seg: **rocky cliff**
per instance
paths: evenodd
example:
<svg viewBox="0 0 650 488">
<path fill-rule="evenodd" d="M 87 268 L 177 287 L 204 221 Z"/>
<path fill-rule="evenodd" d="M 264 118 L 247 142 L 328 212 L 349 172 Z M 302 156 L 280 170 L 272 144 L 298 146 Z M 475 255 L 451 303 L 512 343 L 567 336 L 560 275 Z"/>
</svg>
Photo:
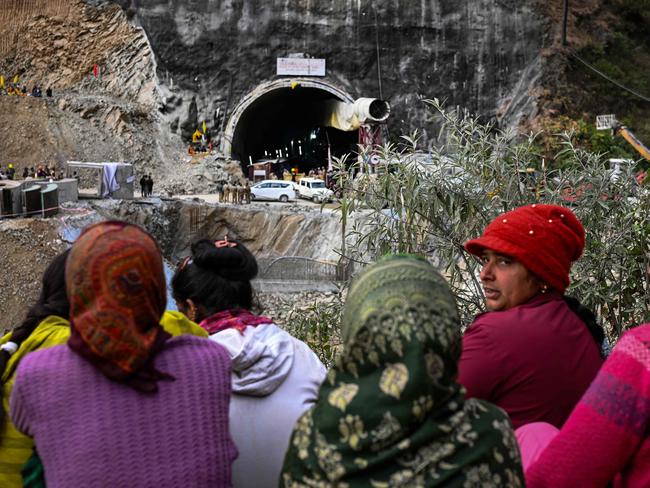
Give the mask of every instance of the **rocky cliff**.
<svg viewBox="0 0 650 488">
<path fill-rule="evenodd" d="M 131 161 L 142 171 L 157 170 L 158 182 L 166 175 L 181 175 L 178 164 L 187 165 L 190 160 L 184 156 L 189 135 L 205 121 L 214 142 L 249 144 L 241 134 L 255 134 L 288 126 L 309 103 L 334 95 L 339 98 L 382 97 L 392 104 L 388 135 L 393 139 L 418 127 L 425 138 L 435 135 L 427 121 L 427 109 L 418 99 L 436 97 L 499 121 L 502 126 L 513 127 L 536 112 L 534 92 L 540 74 L 544 27 L 531 2 L 492 0 L 449 2 L 435 0 L 402 2 L 398 0 L 317 2 L 312 0 L 271 1 L 251 0 L 178 1 L 174 0 L 6 0 L 0 4 L 0 72 L 8 80 L 18 73 L 22 84 L 54 88 L 55 98 L 40 106 L 1 99 L 0 122 L 10 137 L 0 142 L 4 159 L 19 167 L 70 159 Z M 286 88 L 292 78 L 276 76 L 276 58 L 289 56 L 317 57 L 326 61 L 326 76 L 309 78 L 293 93 Z M 259 87 L 283 81 L 285 88 L 244 114 L 243 106 L 265 93 Z M 179 178 L 157 188 L 186 188 Z M 28 152 L 23 141 L 28 139 L 39 141 Z M 250 151 L 232 155 L 245 161 Z M 209 180 L 208 169 L 196 179 Z M 208 190 L 199 184 L 186 190 Z M 354 137 L 344 143 L 354 149 Z M 313 80 L 318 89 L 305 87 Z M 296 94 L 292 102 L 286 94 Z"/>
<path fill-rule="evenodd" d="M 154 57 L 143 29 L 129 23 L 125 14 L 118 5 L 106 3 L 96 7 L 79 0 L 64 1 L 6 0 L 0 3 L 0 75 L 4 75 L 7 84 L 15 77 L 29 90 L 39 85 L 44 95 L 47 87 L 54 89 L 54 98 L 0 97 L 0 124 L 5 135 L 0 142 L 1 163 L 13 162 L 19 173 L 23 166 L 48 165 L 76 159 L 90 161 L 133 161 L 150 168 L 176 156 L 173 145 L 158 136 L 157 109 L 160 103 Z"/>
<path fill-rule="evenodd" d="M 276 58 L 299 53 L 326 60 L 327 75 L 323 80 L 341 88 L 355 98 L 360 96 L 383 97 L 393 105 L 390 127 L 395 134 L 409 133 L 414 127 L 425 128 L 426 110 L 417 99 L 436 97 L 499 121 L 505 126 L 517 127 L 522 118 L 535 113 L 535 101 L 531 94 L 540 74 L 543 39 L 543 20 L 532 7 L 533 2 L 491 0 L 446 2 L 439 0 L 380 0 L 375 2 L 343 0 L 324 2 L 299 0 L 284 1 L 240 0 L 236 1 L 122 0 L 120 5 L 144 27 L 156 57 L 159 78 L 165 87 L 165 109 L 171 131 L 177 133 L 194 129 L 199 121 L 206 120 L 213 136 L 220 135 L 226 119 L 241 99 L 261 83 L 276 79 Z"/>
</svg>

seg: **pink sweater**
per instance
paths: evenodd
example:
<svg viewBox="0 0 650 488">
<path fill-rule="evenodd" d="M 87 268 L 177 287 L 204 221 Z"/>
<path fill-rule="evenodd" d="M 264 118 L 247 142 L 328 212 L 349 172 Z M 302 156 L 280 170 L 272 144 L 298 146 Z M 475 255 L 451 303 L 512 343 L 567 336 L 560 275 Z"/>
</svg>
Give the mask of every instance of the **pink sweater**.
<svg viewBox="0 0 650 488">
<path fill-rule="evenodd" d="M 650 487 L 650 324 L 645 324 L 624 334 L 592 384 L 576 407 L 558 435 L 552 441 L 535 464 L 526 473 L 528 488 L 551 487 L 605 487 L 612 480 L 615 487 Z"/>
<path fill-rule="evenodd" d="M 184 335 L 170 339 L 155 359 L 156 368 L 175 376 L 175 381 L 159 381 L 159 392 L 151 395 L 141 393 L 127 386 L 109 380 L 87 361 L 64 345 L 31 353 L 20 362 L 10 402 L 12 419 L 19 430 L 33 437 L 43 463 L 47 488 L 90 487 L 143 487 L 170 488 L 183 487 L 206 488 L 231 486 L 231 466 L 237 452 L 228 430 L 230 386 L 230 360 L 224 348 L 206 339 Z"/>
</svg>

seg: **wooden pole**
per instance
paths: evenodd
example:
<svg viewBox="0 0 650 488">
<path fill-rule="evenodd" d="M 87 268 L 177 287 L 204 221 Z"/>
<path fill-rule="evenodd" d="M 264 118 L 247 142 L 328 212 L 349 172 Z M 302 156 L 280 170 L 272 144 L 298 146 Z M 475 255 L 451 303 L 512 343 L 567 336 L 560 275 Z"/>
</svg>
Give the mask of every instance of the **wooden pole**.
<svg viewBox="0 0 650 488">
<path fill-rule="evenodd" d="M 566 37 L 567 33 L 568 13 L 569 6 L 568 4 L 569 0 L 564 0 L 563 26 L 562 33 L 562 45 L 566 46 L 568 43 Z"/>
</svg>

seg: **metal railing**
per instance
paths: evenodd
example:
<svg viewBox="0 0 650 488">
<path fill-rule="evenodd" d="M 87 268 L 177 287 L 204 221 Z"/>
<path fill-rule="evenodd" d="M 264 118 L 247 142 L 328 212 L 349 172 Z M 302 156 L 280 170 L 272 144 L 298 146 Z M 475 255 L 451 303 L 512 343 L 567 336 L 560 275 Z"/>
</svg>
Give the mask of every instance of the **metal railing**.
<svg viewBox="0 0 650 488">
<path fill-rule="evenodd" d="M 332 282 L 344 281 L 349 277 L 350 267 L 333 261 L 320 260 L 312 258 L 300 256 L 283 256 L 271 260 L 267 263 L 260 263 L 261 272 L 258 277 L 259 279 L 280 280 L 323 281 L 334 281 Z"/>
</svg>

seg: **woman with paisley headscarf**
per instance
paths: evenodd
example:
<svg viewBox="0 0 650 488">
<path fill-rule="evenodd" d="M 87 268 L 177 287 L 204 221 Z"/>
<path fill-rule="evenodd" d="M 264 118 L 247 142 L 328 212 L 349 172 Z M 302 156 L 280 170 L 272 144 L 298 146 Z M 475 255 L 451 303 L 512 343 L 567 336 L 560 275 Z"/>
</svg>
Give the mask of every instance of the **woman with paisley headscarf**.
<svg viewBox="0 0 650 488">
<path fill-rule="evenodd" d="M 489 403 L 475 399 L 465 400 L 463 388 L 456 382 L 457 366 L 461 350 L 460 328 L 455 302 L 445 281 L 426 260 L 404 256 L 391 256 L 369 267 L 352 284 L 345 305 L 342 323 L 343 350 L 321 388 L 316 405 L 300 418 L 294 429 L 282 472 L 281 485 L 285 487 L 394 487 L 398 486 L 493 487 L 523 487 L 523 479 L 518 448 L 510 423 L 504 412 Z"/>
<path fill-rule="evenodd" d="M 136 226 L 121 222 L 107 221 L 88 227 L 73 245 L 66 262 L 65 281 L 70 307 L 70 337 L 67 343 L 31 353 L 22 360 L 18 368 L 10 401 L 11 418 L 17 429 L 33 439 L 42 461 L 47 488 L 79 486 L 196 487 L 225 487 L 231 485 L 231 466 L 237 452 L 227 429 L 230 391 L 230 360 L 224 348 L 204 339 L 188 335 L 173 337 L 159 324 L 166 302 L 166 288 L 161 253 L 154 238 Z"/>
</svg>

